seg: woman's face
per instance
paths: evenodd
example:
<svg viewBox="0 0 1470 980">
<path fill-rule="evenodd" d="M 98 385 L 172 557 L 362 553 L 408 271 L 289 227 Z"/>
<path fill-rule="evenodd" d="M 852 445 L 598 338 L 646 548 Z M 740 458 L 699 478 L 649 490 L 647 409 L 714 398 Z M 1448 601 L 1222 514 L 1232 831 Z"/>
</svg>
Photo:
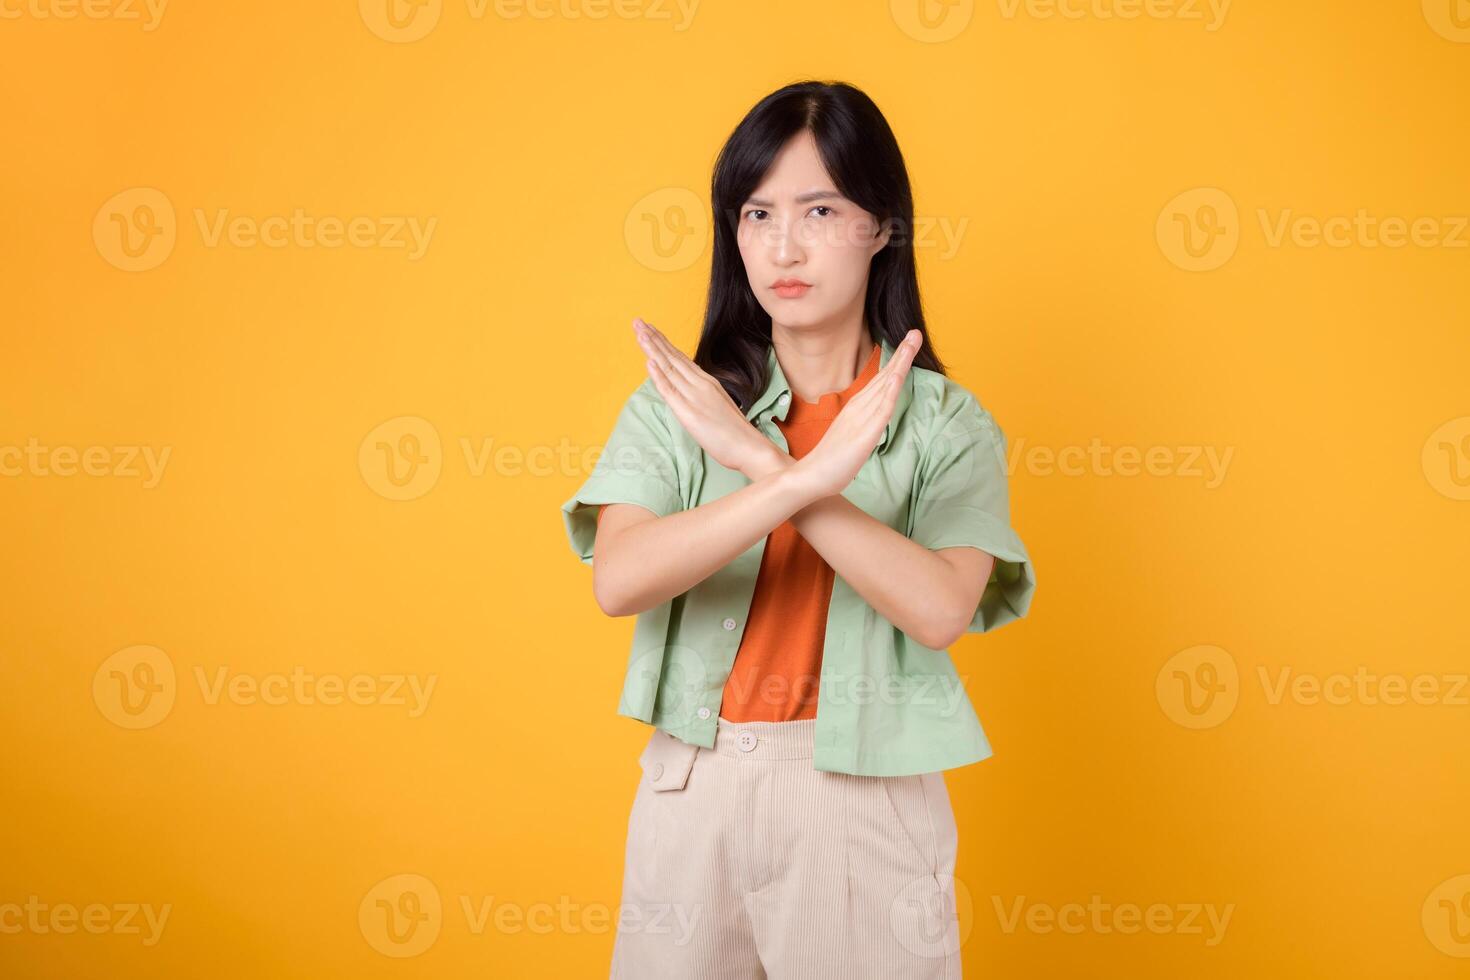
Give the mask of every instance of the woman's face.
<svg viewBox="0 0 1470 980">
<path fill-rule="evenodd" d="M 751 289 L 774 323 L 789 327 L 809 327 L 835 322 L 862 310 L 871 258 L 887 244 L 888 230 L 879 230 L 877 218 L 839 194 L 821 162 L 810 131 L 802 130 L 781 149 L 764 178 L 741 207 L 736 238 Z M 788 279 L 805 284 L 787 288 L 776 285 Z"/>
</svg>

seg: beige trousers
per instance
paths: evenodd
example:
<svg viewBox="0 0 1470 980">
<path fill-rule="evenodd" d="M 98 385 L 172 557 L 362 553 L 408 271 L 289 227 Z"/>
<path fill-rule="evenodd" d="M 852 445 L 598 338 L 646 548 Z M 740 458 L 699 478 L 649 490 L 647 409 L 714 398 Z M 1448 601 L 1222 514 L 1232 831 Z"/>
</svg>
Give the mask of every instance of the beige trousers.
<svg viewBox="0 0 1470 980">
<path fill-rule="evenodd" d="M 958 832 L 942 773 L 874 778 L 812 769 L 814 719 L 782 722 L 732 722 L 720 716 L 714 749 L 690 745 L 656 728 L 639 760 L 643 769 L 629 819 L 621 902 L 611 972 L 612 980 L 950 980 L 961 977 L 958 922 L 953 891 Z"/>
</svg>

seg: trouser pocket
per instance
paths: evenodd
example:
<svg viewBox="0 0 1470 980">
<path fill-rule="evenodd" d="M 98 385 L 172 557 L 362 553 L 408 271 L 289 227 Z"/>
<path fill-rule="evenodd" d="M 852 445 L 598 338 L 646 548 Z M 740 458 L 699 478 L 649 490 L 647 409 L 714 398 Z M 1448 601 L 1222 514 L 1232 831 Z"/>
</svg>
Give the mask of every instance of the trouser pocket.
<svg viewBox="0 0 1470 980">
<path fill-rule="evenodd" d="M 664 811 L 668 792 L 684 792 L 700 747 L 686 743 L 655 727 L 639 759 L 642 770 L 630 817 L 625 862 L 625 888 L 633 899 L 657 900 L 660 890 L 660 850 L 668 836 L 662 829 L 667 818 Z"/>
<path fill-rule="evenodd" d="M 684 789 L 700 747 L 687 743 L 660 729 L 655 728 L 639 760 L 651 789 L 657 792 Z"/>
</svg>

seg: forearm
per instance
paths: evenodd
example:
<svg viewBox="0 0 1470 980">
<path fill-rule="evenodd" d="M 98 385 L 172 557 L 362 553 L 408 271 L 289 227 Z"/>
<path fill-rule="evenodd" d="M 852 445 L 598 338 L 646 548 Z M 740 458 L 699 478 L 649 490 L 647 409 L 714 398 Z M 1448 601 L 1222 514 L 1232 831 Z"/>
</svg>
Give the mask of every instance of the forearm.
<svg viewBox="0 0 1470 980">
<path fill-rule="evenodd" d="M 974 609 L 971 591 L 956 568 L 938 554 L 876 520 L 839 494 L 815 499 L 789 517 L 795 528 L 849 586 L 888 621 L 926 647 L 942 650 L 964 626 Z M 799 463 L 773 444 L 770 449 L 749 472 L 762 477 L 792 471 Z"/>
<path fill-rule="evenodd" d="M 878 520 L 838 494 L 811 503 L 790 519 L 800 534 L 859 596 L 902 632 L 930 649 L 943 649 L 959 634 L 975 609 L 975 598 L 958 570 L 938 553 L 917 543 Z"/>
<path fill-rule="evenodd" d="M 745 487 L 698 506 L 633 524 L 610 535 L 600 527 L 594 553 L 594 586 L 600 606 L 612 616 L 637 614 L 683 594 L 753 546 L 816 497 L 798 472 L 781 468 L 768 470 Z"/>
</svg>

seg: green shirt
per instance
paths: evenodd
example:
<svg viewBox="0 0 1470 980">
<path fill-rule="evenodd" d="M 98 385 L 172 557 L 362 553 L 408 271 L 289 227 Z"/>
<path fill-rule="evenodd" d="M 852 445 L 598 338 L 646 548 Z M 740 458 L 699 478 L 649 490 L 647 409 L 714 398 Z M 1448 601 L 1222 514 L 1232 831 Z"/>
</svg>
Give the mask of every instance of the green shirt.
<svg viewBox="0 0 1470 980">
<path fill-rule="evenodd" d="M 1004 434 L 970 391 L 942 374 L 913 366 L 906 377 L 893 413 L 875 449 L 842 496 L 871 516 L 929 549 L 969 545 L 995 556 L 995 567 L 966 631 L 980 634 L 1022 617 L 1030 605 L 1036 583 L 1029 555 L 1010 525 Z M 993 752 L 947 651 L 926 648 L 887 621 L 837 574 L 827 617 L 815 723 L 814 769 L 866 775 L 907 775 L 957 767 L 985 759 Z M 686 592 L 638 615 L 618 713 L 649 723 L 690 744 L 713 748 L 724 686 L 739 649 L 766 543 L 764 539 Z M 560 510 L 571 547 L 584 564 L 592 564 L 598 504 L 638 503 L 660 517 L 709 502 L 749 484 L 749 479 L 711 459 L 681 425 L 648 378 L 626 400 L 594 470 Z M 772 347 L 768 344 L 769 384 L 745 415 L 783 451 L 788 445 L 774 419 L 785 420 L 793 396 Z M 879 365 L 886 365 L 894 350 L 885 339 Z"/>
</svg>

